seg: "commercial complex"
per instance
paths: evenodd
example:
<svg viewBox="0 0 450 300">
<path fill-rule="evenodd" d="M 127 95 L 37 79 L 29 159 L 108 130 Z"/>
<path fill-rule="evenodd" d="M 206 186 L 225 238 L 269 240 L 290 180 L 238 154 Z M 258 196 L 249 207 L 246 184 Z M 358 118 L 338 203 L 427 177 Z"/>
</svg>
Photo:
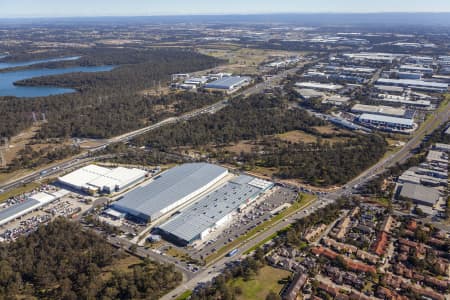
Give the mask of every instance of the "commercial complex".
<svg viewBox="0 0 450 300">
<path fill-rule="evenodd" d="M 349 53 L 342 55 L 345 57 L 352 60 L 357 61 L 379 62 L 388 63 L 392 63 L 396 60 L 402 59 L 401 58 L 405 55 L 388 53 L 365 52 L 360 52 L 362 53 Z"/>
<path fill-rule="evenodd" d="M 419 90 L 423 91 L 443 93 L 448 91 L 448 84 L 436 82 L 426 81 L 421 80 L 399 79 L 393 79 L 381 78 L 377 80 L 377 85 L 386 85 L 403 87 L 408 88 L 415 90 Z"/>
<path fill-rule="evenodd" d="M 374 101 L 378 101 L 390 103 L 396 103 L 404 105 L 408 107 L 419 108 L 429 108 L 431 104 L 431 100 L 412 100 L 410 97 L 406 96 L 397 95 L 385 94 L 377 94 L 375 98 L 373 98 Z"/>
<path fill-rule="evenodd" d="M 162 216 L 187 203 L 193 198 L 204 192 L 226 176 L 228 172 L 226 168 L 206 163 L 189 163 L 172 168 L 158 176 L 150 183 L 127 193 L 111 206 L 113 209 L 120 212 L 125 213 L 127 217 L 145 223 L 154 221 Z"/>
<path fill-rule="evenodd" d="M 432 75 L 434 71 L 432 68 L 425 67 L 418 65 L 401 65 L 398 69 L 402 72 L 407 72 L 420 73 L 426 75 Z"/>
<path fill-rule="evenodd" d="M 343 88 L 343 86 L 338 84 L 328 84 L 316 82 L 300 82 L 295 84 L 296 86 L 301 88 L 312 89 L 328 91 L 335 91 L 339 90 Z"/>
<path fill-rule="evenodd" d="M 62 184 L 76 190 L 91 193 L 101 192 L 110 193 L 120 191 L 144 179 L 147 173 L 146 171 L 134 168 L 132 169 L 120 167 L 112 169 L 102 167 L 95 165 L 88 165 L 57 179 Z"/>
<path fill-rule="evenodd" d="M 405 117 L 408 112 L 405 109 L 401 108 L 397 108 L 386 106 L 379 106 L 369 105 L 357 104 L 352 107 L 351 111 L 357 113 L 366 113 L 380 115 L 388 116 L 401 117 Z"/>
<path fill-rule="evenodd" d="M 219 188 L 211 192 L 181 212 L 170 219 L 165 223 L 158 227 L 158 232 L 167 239 L 175 243 L 183 246 L 191 243 L 197 240 L 203 240 L 206 236 L 219 227 L 230 222 L 233 218 L 233 214 L 255 200 L 259 195 L 273 186 L 273 183 L 245 175 L 241 175 L 231 180 Z"/>
<path fill-rule="evenodd" d="M 55 192 L 51 193 L 43 192 L 36 193 L 32 195 L 24 197 L 24 199 L 18 203 L 14 205 L 7 207 L 6 209 L 0 210 L 0 226 L 3 225 L 39 208 L 62 197 L 68 193 L 68 191 L 62 190 Z"/>
<path fill-rule="evenodd" d="M 364 113 L 358 118 L 359 122 L 364 124 L 371 125 L 388 129 L 397 130 L 413 129 L 415 125 L 412 119 L 399 118 L 395 117 L 385 116 L 373 114 Z"/>
<path fill-rule="evenodd" d="M 244 86 L 249 84 L 251 82 L 251 78 L 250 77 L 230 76 L 228 77 L 224 77 L 222 78 L 206 84 L 204 88 L 208 90 L 214 90 L 227 92 L 227 93 L 235 91 L 240 88 Z"/>
<path fill-rule="evenodd" d="M 419 185 L 420 184 L 405 183 L 401 189 L 400 197 L 404 199 L 408 199 L 412 201 L 416 204 L 432 207 L 436 204 L 440 197 L 440 193 L 436 189 Z"/>
</svg>

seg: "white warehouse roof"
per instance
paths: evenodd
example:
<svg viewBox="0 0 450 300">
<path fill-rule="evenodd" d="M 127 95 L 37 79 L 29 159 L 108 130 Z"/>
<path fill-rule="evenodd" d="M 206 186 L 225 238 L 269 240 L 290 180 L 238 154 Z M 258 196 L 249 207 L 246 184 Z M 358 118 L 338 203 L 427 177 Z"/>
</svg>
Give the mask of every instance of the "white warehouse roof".
<svg viewBox="0 0 450 300">
<path fill-rule="evenodd" d="M 385 84 L 392 85 L 407 86 L 416 87 L 435 88 L 448 90 L 448 84 L 436 82 L 432 82 L 420 80 L 400 79 L 393 79 L 381 78 L 377 80 L 377 84 Z"/>
<path fill-rule="evenodd" d="M 413 126 L 414 124 L 413 120 L 411 119 L 400 118 L 387 116 L 381 115 L 370 114 L 364 113 L 358 118 L 362 121 L 369 121 L 382 122 L 390 124 L 395 124 L 407 126 Z"/>
<path fill-rule="evenodd" d="M 132 169 L 122 167 L 118 167 L 107 173 L 89 182 L 89 185 L 95 187 L 99 189 L 104 189 L 105 187 L 111 191 L 115 189 L 116 186 L 121 187 L 128 185 L 129 182 L 134 182 L 144 177 L 146 173 L 146 171 L 134 168 Z"/>
<path fill-rule="evenodd" d="M 96 165 L 88 165 L 57 179 L 62 183 L 78 189 L 89 188 L 88 183 L 93 180 L 110 172 L 111 170 L 106 168 L 100 167 Z"/>
<path fill-rule="evenodd" d="M 106 168 L 95 165 L 88 165 L 64 176 L 59 178 L 60 182 L 73 188 L 83 190 L 106 190 L 110 192 L 117 188 L 120 189 L 136 181 L 145 177 L 146 171 L 134 168 L 132 169 L 120 167 L 113 169 Z"/>
<path fill-rule="evenodd" d="M 334 84 L 327 84 L 315 82 L 299 82 L 301 83 L 296 83 L 295 85 L 302 88 L 308 88 L 317 89 L 334 91 L 343 88 L 343 86 L 342 85 Z"/>
</svg>

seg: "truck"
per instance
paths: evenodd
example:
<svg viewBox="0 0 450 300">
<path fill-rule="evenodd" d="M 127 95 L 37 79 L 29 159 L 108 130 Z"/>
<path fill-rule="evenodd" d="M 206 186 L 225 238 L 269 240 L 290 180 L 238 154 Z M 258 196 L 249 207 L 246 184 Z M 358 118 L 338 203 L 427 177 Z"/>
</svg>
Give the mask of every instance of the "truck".
<svg viewBox="0 0 450 300">
<path fill-rule="evenodd" d="M 229 257 L 232 257 L 233 256 L 238 252 L 238 248 L 236 248 L 232 250 L 225 256 Z"/>
</svg>

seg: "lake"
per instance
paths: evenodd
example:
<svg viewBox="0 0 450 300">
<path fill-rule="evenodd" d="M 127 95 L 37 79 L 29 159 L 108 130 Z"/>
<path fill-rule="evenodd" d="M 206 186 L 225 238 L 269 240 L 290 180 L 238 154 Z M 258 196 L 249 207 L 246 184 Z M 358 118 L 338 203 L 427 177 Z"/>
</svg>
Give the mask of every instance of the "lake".
<svg viewBox="0 0 450 300">
<path fill-rule="evenodd" d="M 101 72 L 110 71 L 116 67 L 114 66 L 89 66 L 85 67 L 74 67 L 54 69 L 35 69 L 0 73 L 0 96 L 32 97 L 40 97 L 75 92 L 76 90 L 68 88 L 64 88 L 45 86 L 15 86 L 13 82 L 36 77 L 57 75 L 80 72 Z"/>
<path fill-rule="evenodd" d="M 70 57 L 54 58 L 47 59 L 35 60 L 23 62 L 0 62 L 0 70 L 2 69 L 19 67 L 35 65 L 36 64 L 51 62 L 70 61 L 77 60 L 81 57 L 79 56 L 74 56 Z M 0 56 L 0 59 L 4 58 L 8 55 L 3 55 L 5 56 Z"/>
</svg>

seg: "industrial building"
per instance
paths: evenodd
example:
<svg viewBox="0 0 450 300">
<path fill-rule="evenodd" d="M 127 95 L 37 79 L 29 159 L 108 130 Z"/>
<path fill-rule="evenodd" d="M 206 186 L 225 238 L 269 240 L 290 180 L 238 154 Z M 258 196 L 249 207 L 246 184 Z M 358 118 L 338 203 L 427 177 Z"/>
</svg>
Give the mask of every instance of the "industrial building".
<svg viewBox="0 0 450 300">
<path fill-rule="evenodd" d="M 391 103 L 397 103 L 402 104 L 408 107 L 417 108 L 429 109 L 431 105 L 431 101 L 427 100 L 412 100 L 411 97 L 407 96 L 394 95 L 386 94 L 377 94 L 376 97 L 371 100 L 378 101 L 379 101 Z"/>
<path fill-rule="evenodd" d="M 220 166 L 204 163 L 189 163 L 174 167 L 156 177 L 149 183 L 125 194 L 114 203 L 111 207 L 115 210 L 126 214 L 126 217 L 144 223 L 152 222 L 175 209 L 187 203 L 195 197 L 204 192 L 222 179 L 228 174 L 228 170 Z"/>
<path fill-rule="evenodd" d="M 432 65 L 434 61 L 434 58 L 430 56 L 409 56 L 406 60 L 406 62 L 415 64 L 424 65 Z"/>
<path fill-rule="evenodd" d="M 441 143 L 437 143 L 433 146 L 433 150 L 434 149 L 438 151 L 447 152 L 445 153 L 450 153 L 450 145 L 448 144 Z"/>
<path fill-rule="evenodd" d="M 412 167 L 403 173 L 398 179 L 398 183 L 406 183 L 421 184 L 425 186 L 437 187 L 442 186 L 447 186 L 448 182 L 447 183 L 447 178 L 440 178 L 436 176 L 430 176 L 427 174 L 435 174 L 431 170 L 425 169 L 421 169 L 416 167 Z"/>
<path fill-rule="evenodd" d="M 352 60 L 357 61 L 379 62 L 388 63 L 392 63 L 396 60 L 400 60 L 404 55 L 399 54 L 385 53 L 366 52 L 362 52 L 360 53 L 349 53 L 342 55 L 345 57 Z"/>
<path fill-rule="evenodd" d="M 448 91 L 448 84 L 443 83 L 419 80 L 401 79 L 393 79 L 381 78 L 377 80 L 377 84 L 382 85 L 386 85 L 403 87 L 408 88 L 415 90 L 419 90 L 423 91 L 432 92 L 444 93 Z"/>
<path fill-rule="evenodd" d="M 399 71 L 401 72 L 405 72 L 420 73 L 426 75 L 433 75 L 434 70 L 431 68 L 425 67 L 418 65 L 402 65 L 399 67 Z"/>
<path fill-rule="evenodd" d="M 403 117 L 411 119 L 412 117 L 413 112 L 409 112 L 406 110 L 402 108 L 398 108 L 387 106 L 379 106 L 369 105 L 357 104 L 352 107 L 351 111 L 355 113 L 364 113 L 380 115 L 388 116 L 392 116 L 396 117 L 403 118 Z"/>
<path fill-rule="evenodd" d="M 315 98 L 323 98 L 326 94 L 322 92 L 314 90 L 315 89 L 297 89 L 296 91 L 300 94 L 303 99 L 307 100 Z"/>
<path fill-rule="evenodd" d="M 7 208 L 0 211 L 0 226 L 21 217 L 26 214 L 33 211 L 38 209 L 47 204 L 61 198 L 70 192 L 64 190 L 60 190 L 52 193 L 44 192 L 40 192 L 26 197 L 20 202 Z"/>
<path fill-rule="evenodd" d="M 251 78 L 250 77 L 242 76 L 244 77 L 236 76 L 231 76 L 227 77 L 224 77 L 220 79 L 216 80 L 205 85 L 204 88 L 208 90 L 214 90 L 227 92 L 227 93 L 235 91 L 240 88 L 244 86 L 249 84 L 251 82 Z"/>
<path fill-rule="evenodd" d="M 342 85 L 334 84 L 328 84 L 316 82 L 300 82 L 295 84 L 296 86 L 301 88 L 312 89 L 328 91 L 336 91 L 342 89 L 343 87 Z"/>
<path fill-rule="evenodd" d="M 413 119 L 400 118 L 396 117 L 377 115 L 378 114 L 373 114 L 363 113 L 358 119 L 361 123 L 378 127 L 381 129 L 400 130 L 409 130 L 414 129 L 415 125 Z"/>
<path fill-rule="evenodd" d="M 397 77 L 400 79 L 406 79 L 417 80 L 421 80 L 422 78 L 422 73 L 408 72 L 397 72 Z"/>
<path fill-rule="evenodd" d="M 322 103 L 327 104 L 331 104 L 337 106 L 341 106 L 347 104 L 350 99 L 351 98 L 343 96 L 337 95 L 333 95 L 329 97 L 328 97 L 322 101 Z"/>
<path fill-rule="evenodd" d="M 131 169 L 122 167 L 118 167 L 113 169 L 106 168 L 95 165 L 88 165 L 57 179 L 63 185 L 82 192 L 95 193 L 99 192 L 110 193 L 120 191 L 144 179 L 147 173 L 146 171 L 135 168 Z"/>
<path fill-rule="evenodd" d="M 442 151 L 432 150 L 430 150 L 427 155 L 426 160 L 428 162 L 439 165 L 447 165 L 448 163 L 448 158 L 449 160 L 448 154 Z"/>
<path fill-rule="evenodd" d="M 419 185 L 420 184 L 405 183 L 402 187 L 399 195 L 401 199 L 408 199 L 419 205 L 425 205 L 423 206 L 433 207 L 440 198 L 440 193 L 436 189 Z"/>
<path fill-rule="evenodd" d="M 199 87 L 207 83 L 208 79 L 205 77 L 201 77 L 199 78 L 189 78 L 184 81 L 184 84 L 187 85 L 193 85 L 197 87 Z"/>
<path fill-rule="evenodd" d="M 204 240 L 207 235 L 218 228 L 230 222 L 233 218 L 233 214 L 258 198 L 259 195 L 272 187 L 274 183 L 245 175 L 241 175 L 231 180 L 217 189 L 208 194 L 158 227 L 157 232 L 167 239 L 179 245 L 185 246 L 197 240 Z"/>
</svg>

